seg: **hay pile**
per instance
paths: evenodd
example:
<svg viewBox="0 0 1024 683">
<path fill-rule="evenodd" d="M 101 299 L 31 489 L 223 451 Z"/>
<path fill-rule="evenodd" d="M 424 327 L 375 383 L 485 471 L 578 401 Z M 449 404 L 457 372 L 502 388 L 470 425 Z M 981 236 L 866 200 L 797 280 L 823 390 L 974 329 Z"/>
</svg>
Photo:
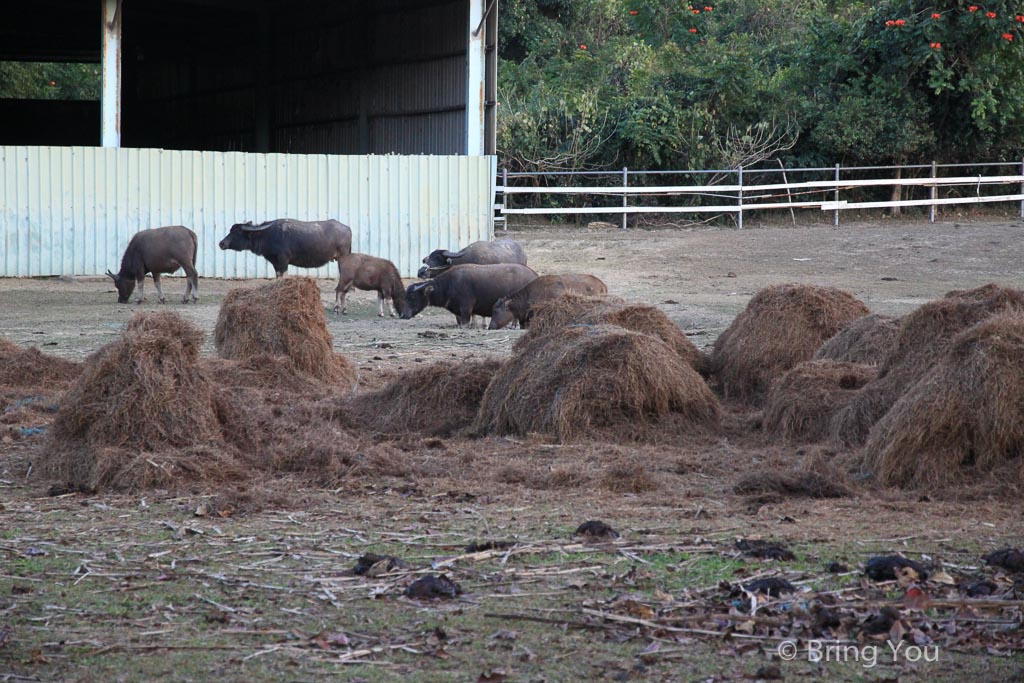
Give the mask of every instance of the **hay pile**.
<svg viewBox="0 0 1024 683">
<path fill-rule="evenodd" d="M 287 357 L 296 369 L 320 380 L 340 385 L 353 386 L 356 376 L 355 368 L 343 357 L 333 353 L 333 340 L 327 329 L 327 323 L 318 286 L 312 279 L 304 277 L 283 277 L 253 289 L 235 289 L 230 291 L 222 304 L 215 329 L 214 342 L 219 355 L 224 359 L 245 360 L 267 354 Z"/>
<path fill-rule="evenodd" d="M 56 386 L 63 387 L 69 385 L 81 373 L 82 365 L 59 357 L 42 353 L 38 349 L 30 347 L 25 348 L 0 338 L 0 387 L 35 388 L 52 390 Z"/>
<path fill-rule="evenodd" d="M 203 333 L 175 313 L 136 313 L 121 338 L 88 357 L 82 374 L 65 395 L 53 425 L 50 442 L 39 463 L 40 473 L 82 489 L 134 489 L 169 485 L 198 479 L 216 481 L 242 474 L 235 459 L 224 450 L 210 382 L 199 366 L 199 354 Z"/>
<path fill-rule="evenodd" d="M 523 434 L 537 433 L 550 435 L 563 442 L 602 438 L 612 441 L 656 441 L 670 435 L 718 428 L 720 416 L 718 401 L 700 376 L 660 339 L 610 325 L 580 325 L 549 329 L 542 335 L 535 335 L 518 346 L 512 358 L 498 371 L 484 395 L 475 429 L 478 433 Z"/>
<path fill-rule="evenodd" d="M 826 341 L 815 354 L 814 359 L 840 361 L 870 365 L 880 365 L 893 349 L 900 324 L 899 319 L 879 314 L 871 314 L 855 320 L 846 326 L 838 333 Z"/>
<path fill-rule="evenodd" d="M 796 284 L 770 286 L 759 291 L 740 314 L 715 342 L 709 365 L 725 397 L 755 404 L 760 403 L 774 380 L 798 363 L 812 358 L 821 345 L 853 320 L 869 314 L 867 307 L 849 293 L 833 288 Z"/>
<path fill-rule="evenodd" d="M 346 413 L 351 426 L 388 434 L 420 431 L 441 436 L 447 436 L 472 424 L 489 383 L 502 364 L 500 360 L 488 358 L 484 359 L 462 359 L 453 363 L 436 363 L 404 373 L 379 390 L 358 395 L 348 401 Z"/>
<path fill-rule="evenodd" d="M 852 491 L 847 482 L 847 475 L 833 463 L 819 454 L 812 454 L 795 466 L 780 468 L 766 468 L 743 475 L 736 483 L 733 488 L 734 493 L 758 497 L 766 502 L 776 496 L 787 498 L 839 498 L 852 495 Z"/>
<path fill-rule="evenodd" d="M 764 424 L 767 431 L 780 435 L 788 441 L 802 441 L 811 442 L 823 439 L 829 435 L 830 423 L 834 415 L 851 401 L 858 390 L 875 377 L 876 370 L 869 366 L 847 362 L 828 360 L 813 360 L 798 364 L 779 379 L 774 382 L 767 396 L 764 413 Z"/>
<path fill-rule="evenodd" d="M 533 316 L 526 334 L 517 341 L 514 350 L 521 349 L 533 340 L 554 330 L 573 325 L 612 325 L 658 338 L 675 351 L 684 362 L 699 372 L 703 372 L 706 361 L 705 356 L 664 312 L 654 306 L 628 303 L 616 297 L 594 296 L 567 293 L 553 300 L 537 304 L 533 309 Z"/>
<path fill-rule="evenodd" d="M 951 485 L 962 486 L 995 472 L 1001 484 L 1024 485 L 1024 316 L 1020 311 L 991 317 L 957 336 L 941 359 L 910 388 L 872 429 L 863 453 L 865 468 L 884 484 L 923 489 L 940 489 Z"/>
<path fill-rule="evenodd" d="M 872 426 L 881 419 L 899 398 L 912 384 L 925 375 L 943 355 L 957 334 L 996 314 L 1024 309 L 1024 292 L 990 284 L 973 290 L 949 292 L 945 297 L 925 304 L 903 318 L 892 350 L 880 366 L 878 378 L 866 385 L 850 403 L 836 415 L 831 426 L 832 438 L 841 445 L 863 445 Z"/>
</svg>

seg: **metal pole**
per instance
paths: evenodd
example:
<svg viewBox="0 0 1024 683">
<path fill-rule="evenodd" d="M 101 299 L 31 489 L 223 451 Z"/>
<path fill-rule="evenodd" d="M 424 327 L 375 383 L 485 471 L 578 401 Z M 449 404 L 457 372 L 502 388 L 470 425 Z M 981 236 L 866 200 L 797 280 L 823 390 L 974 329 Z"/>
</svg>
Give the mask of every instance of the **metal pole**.
<svg viewBox="0 0 1024 683">
<path fill-rule="evenodd" d="M 936 219 L 936 205 L 932 204 L 930 207 L 930 222 L 934 223 Z M 934 179 L 937 177 L 937 163 L 933 160 L 931 168 L 931 178 Z M 930 191 L 930 198 L 933 202 L 937 197 L 937 186 L 933 184 Z"/>
<path fill-rule="evenodd" d="M 624 167 L 622 171 L 622 175 L 623 189 L 625 190 L 628 186 L 628 167 Z M 622 213 L 621 228 L 626 231 L 627 228 L 627 213 Z M 628 204 L 627 194 L 623 193 L 622 200 L 622 204 L 623 208 L 627 208 Z"/>
<path fill-rule="evenodd" d="M 838 185 L 840 178 L 840 163 L 835 163 L 835 175 L 836 187 L 834 193 L 834 200 L 837 204 L 837 207 L 834 211 L 834 226 L 839 227 L 839 210 L 838 206 L 839 198 L 839 185 Z"/>
<path fill-rule="evenodd" d="M 741 164 L 738 168 L 738 184 L 739 188 L 738 203 L 739 208 L 738 213 L 738 229 L 743 230 L 743 168 Z"/>
<path fill-rule="evenodd" d="M 502 172 L 502 185 L 503 189 L 502 198 L 502 204 L 503 230 L 507 231 L 507 227 L 508 223 L 505 211 L 507 208 L 507 193 L 504 189 L 508 187 L 508 176 L 507 167 L 503 167 Z"/>
<path fill-rule="evenodd" d="M 121 147 L 121 71 L 122 61 L 121 48 L 123 0 L 102 0 L 102 69 L 101 102 L 101 146 L 115 148 Z"/>
</svg>

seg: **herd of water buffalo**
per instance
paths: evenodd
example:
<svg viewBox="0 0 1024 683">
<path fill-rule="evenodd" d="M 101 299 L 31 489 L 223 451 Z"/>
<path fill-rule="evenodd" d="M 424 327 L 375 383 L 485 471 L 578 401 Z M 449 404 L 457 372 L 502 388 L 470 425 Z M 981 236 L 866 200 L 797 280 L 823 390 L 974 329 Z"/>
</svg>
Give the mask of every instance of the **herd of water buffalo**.
<svg viewBox="0 0 1024 683">
<path fill-rule="evenodd" d="M 267 259 L 281 278 L 290 265 L 312 269 L 336 260 L 339 272 L 334 311 L 344 313 L 346 295 L 354 288 L 378 293 L 378 316 L 399 314 L 403 320 L 411 318 L 428 306 L 442 307 L 454 314 L 460 326 L 471 324 L 475 315 L 491 319 L 489 329 L 500 329 L 515 321 L 525 328 L 536 304 L 568 292 L 595 295 L 608 293 L 605 284 L 593 275 L 539 275 L 526 265 L 527 258 L 520 244 L 510 239 L 476 242 L 458 251 L 439 249 L 426 256 L 418 274 L 422 281 L 405 288 L 395 264 L 388 260 L 351 251 L 352 230 L 336 220 L 306 222 L 289 219 L 277 219 L 255 225 L 251 222 L 235 224 L 219 243 L 221 250 L 249 251 Z M 195 267 L 198 242 L 195 232 L 183 226 L 168 226 L 140 231 L 128 242 L 118 274 L 106 271 L 116 285 L 119 303 L 127 303 L 137 286 L 136 304 L 143 300 L 144 276 L 151 274 L 161 303 L 165 302 L 159 276 L 185 269 L 187 284 L 182 303 L 198 301 L 198 273 Z"/>
</svg>

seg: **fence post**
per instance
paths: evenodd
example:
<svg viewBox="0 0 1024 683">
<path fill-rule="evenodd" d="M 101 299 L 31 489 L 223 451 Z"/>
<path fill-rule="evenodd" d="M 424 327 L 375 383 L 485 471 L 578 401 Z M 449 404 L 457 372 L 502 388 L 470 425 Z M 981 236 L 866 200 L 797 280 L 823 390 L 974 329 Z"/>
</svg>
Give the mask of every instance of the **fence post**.
<svg viewBox="0 0 1024 683">
<path fill-rule="evenodd" d="M 504 231 L 508 231 L 508 223 L 505 211 L 507 208 L 507 192 L 504 191 L 508 186 L 508 174 L 507 167 L 503 167 L 502 172 L 502 184 L 503 188 L 502 197 L 502 215 L 503 219 L 502 222 Z"/>
<path fill-rule="evenodd" d="M 625 190 L 628 186 L 628 167 L 623 167 L 622 174 L 623 189 Z M 622 215 L 621 224 L 621 229 L 626 230 L 627 228 L 627 220 L 628 214 L 624 212 Z M 627 208 L 628 204 L 627 196 L 624 191 L 622 198 L 622 204 L 623 208 Z"/>
<path fill-rule="evenodd" d="M 737 169 L 738 173 L 738 183 L 739 187 L 738 200 L 738 204 L 739 208 L 738 213 L 738 229 L 743 230 L 743 168 L 740 164 Z"/>
<path fill-rule="evenodd" d="M 1020 216 L 1023 221 L 1024 219 L 1024 199 L 1022 199 L 1020 207 Z M 1022 157 L 1021 166 L 1021 175 L 1024 175 L 1024 157 Z M 1024 182 L 1021 182 L 1021 194 L 1024 194 Z"/>
<path fill-rule="evenodd" d="M 930 205 L 930 222 L 934 223 L 936 219 L 936 206 L 934 203 Z M 930 199 L 934 202 L 937 197 L 937 186 L 933 183 L 930 192 Z M 937 177 L 937 163 L 933 160 L 931 167 L 931 178 L 934 179 Z"/>
<path fill-rule="evenodd" d="M 835 176 L 836 186 L 834 192 L 834 200 L 836 203 L 837 207 L 834 211 L 834 226 L 839 227 L 839 216 L 840 212 L 838 207 L 839 197 L 840 163 L 835 163 Z"/>
</svg>

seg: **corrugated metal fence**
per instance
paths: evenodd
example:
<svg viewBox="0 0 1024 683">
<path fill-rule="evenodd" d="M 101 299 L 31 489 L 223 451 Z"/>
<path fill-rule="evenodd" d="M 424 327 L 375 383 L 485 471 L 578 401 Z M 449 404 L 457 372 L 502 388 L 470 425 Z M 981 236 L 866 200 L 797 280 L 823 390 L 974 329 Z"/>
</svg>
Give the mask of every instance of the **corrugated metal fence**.
<svg viewBox="0 0 1024 683">
<path fill-rule="evenodd" d="M 287 217 L 303 220 L 338 219 L 353 229 L 353 250 L 393 260 L 405 277 L 415 276 L 421 258 L 433 249 L 455 247 L 492 237 L 496 157 L 440 156 L 344 156 L 264 154 L 80 147 L 0 147 L 0 277 L 103 274 L 108 268 L 116 272 L 130 236 L 142 229 L 179 223 L 193 229 L 200 239 L 197 266 L 201 276 L 232 278 L 273 277 L 268 261 L 251 253 L 220 251 L 217 244 L 233 223 Z M 337 269 L 327 266 L 314 270 L 290 269 L 297 273 L 336 278 Z"/>
</svg>

